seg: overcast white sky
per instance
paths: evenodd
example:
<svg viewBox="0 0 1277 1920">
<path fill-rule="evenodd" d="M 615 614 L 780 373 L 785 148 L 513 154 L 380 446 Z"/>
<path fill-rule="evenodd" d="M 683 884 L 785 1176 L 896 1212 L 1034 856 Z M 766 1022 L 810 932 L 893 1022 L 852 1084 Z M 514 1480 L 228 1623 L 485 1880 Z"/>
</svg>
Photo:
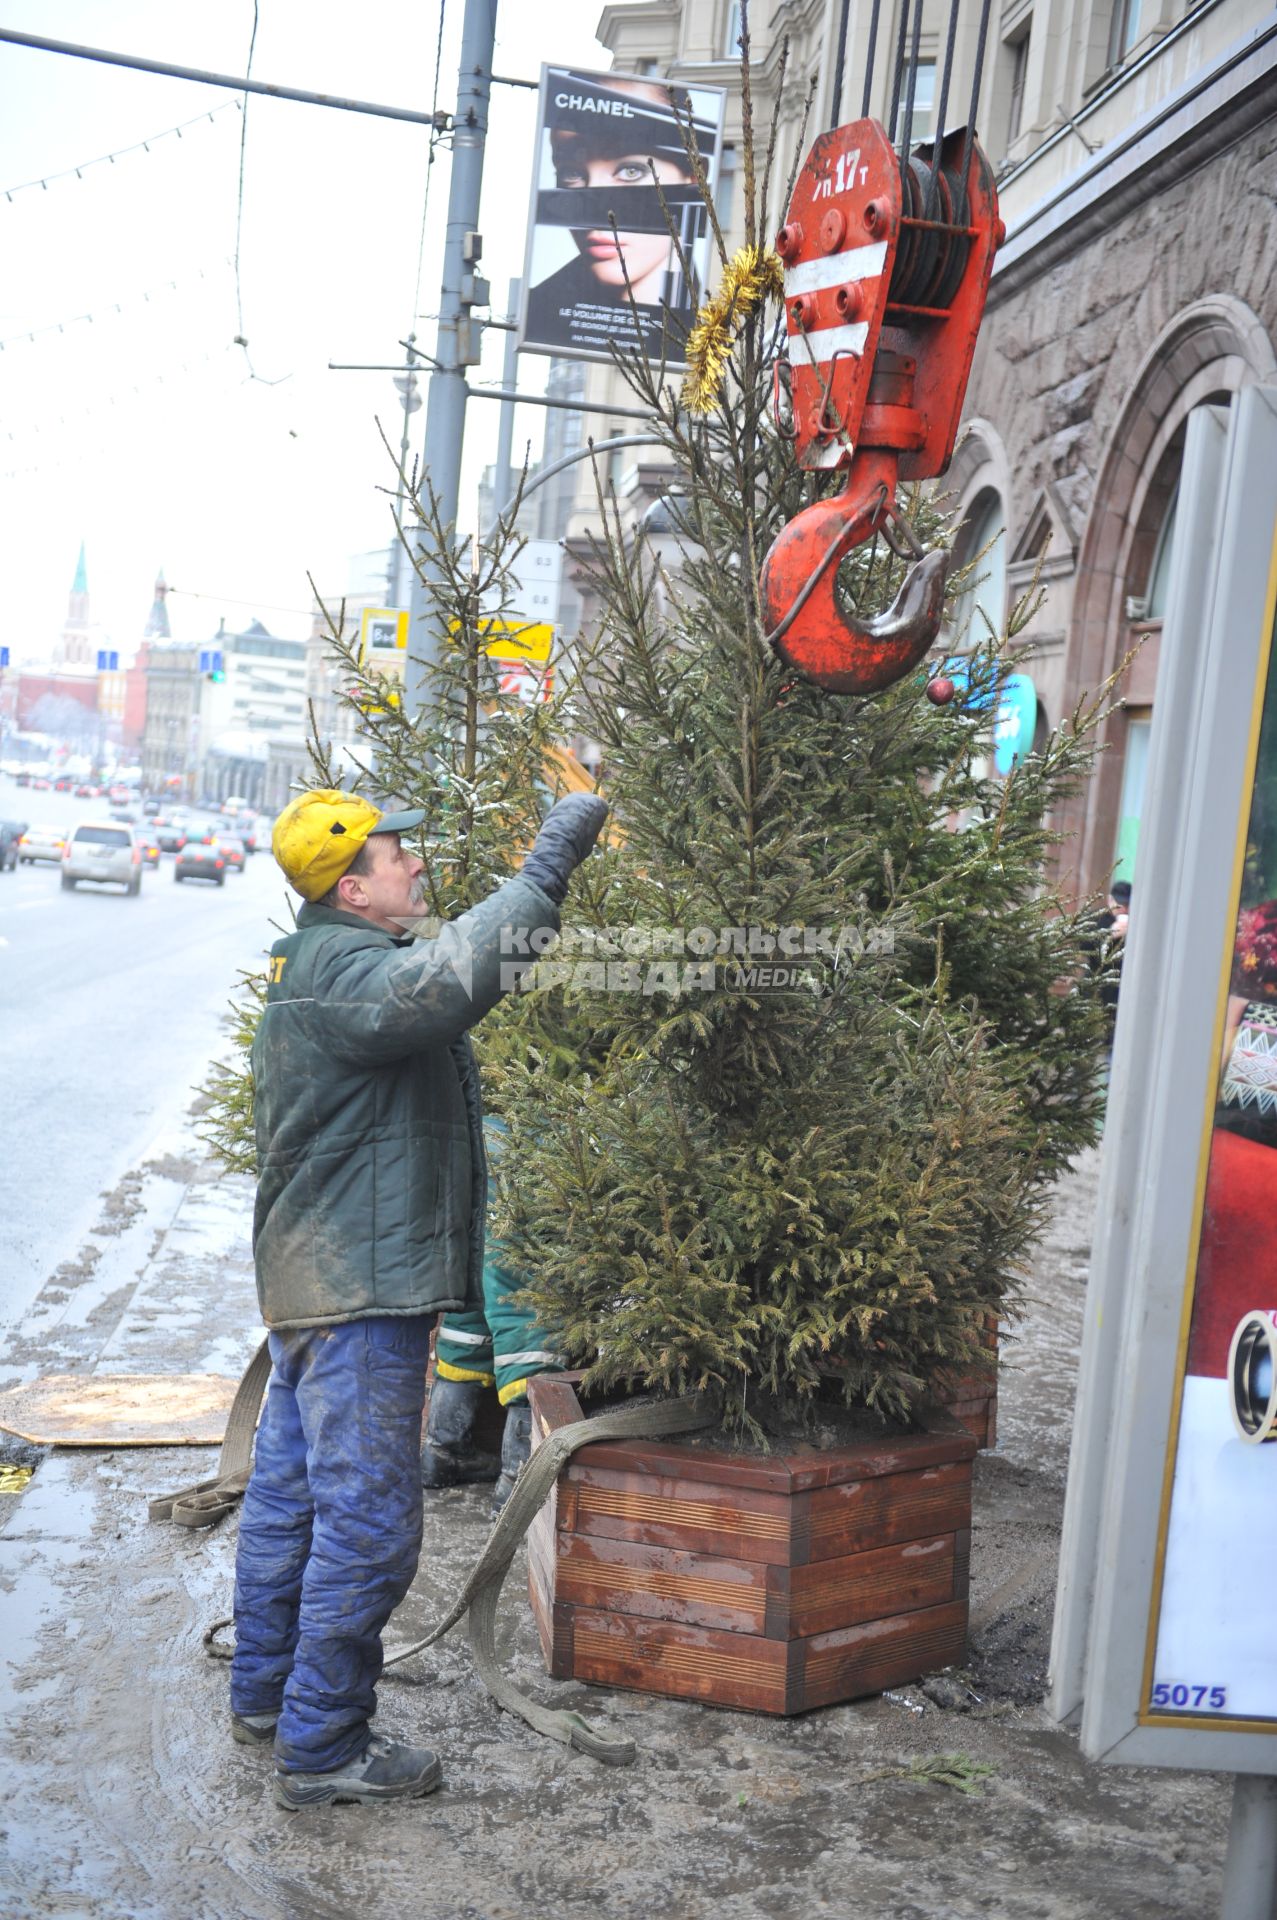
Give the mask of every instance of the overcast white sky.
<svg viewBox="0 0 1277 1920">
<path fill-rule="evenodd" d="M 157 567 L 166 569 L 174 634 L 191 641 L 258 615 L 273 632 L 300 637 L 309 629 L 307 569 L 324 592 L 346 590 L 350 557 L 387 541 L 390 472 L 374 421 L 378 413 L 397 444 L 400 418 L 390 375 L 327 371 L 327 361 L 393 361 L 412 322 L 428 139 L 425 128 L 249 96 L 240 277 L 249 360 L 239 348 L 234 256 L 241 117 L 231 92 L 0 43 L 0 592 L 5 635 L 16 656 L 48 654 L 63 623 L 80 539 L 86 541 L 92 615 L 126 654 L 141 636 Z M 352 10 L 301 0 L 260 0 L 253 77 L 391 104 L 430 108 L 440 0 L 367 0 Z M 246 71 L 253 0 L 0 0 L 2 26 L 236 75 Z M 508 279 L 521 271 L 535 115 L 532 91 L 495 88 L 483 197 L 484 265 L 501 313 Z M 542 59 L 605 67 L 610 61 L 593 36 L 602 0 L 558 0 L 551 11 L 523 0 L 501 0 L 495 71 L 535 78 Z M 418 316 L 435 313 L 450 157 L 440 148 L 433 173 Z M 469 523 L 481 467 L 493 457 L 499 407 L 470 404 L 461 523 Z M 440 106 L 454 107 L 462 0 L 447 0 Z M 214 117 L 109 165 L 85 164 L 211 110 Z M 516 451 L 541 433 L 542 410 L 523 409 L 516 420 Z M 491 331 L 480 378 L 498 379 L 505 336 Z M 519 379 L 531 392 L 543 386 L 546 362 L 527 357 Z M 5 192 L 79 166 L 84 174 L 21 191 Z M 419 343 L 433 350 L 434 320 L 417 317 Z M 425 408 L 413 416 L 414 445 L 420 445 Z"/>
</svg>

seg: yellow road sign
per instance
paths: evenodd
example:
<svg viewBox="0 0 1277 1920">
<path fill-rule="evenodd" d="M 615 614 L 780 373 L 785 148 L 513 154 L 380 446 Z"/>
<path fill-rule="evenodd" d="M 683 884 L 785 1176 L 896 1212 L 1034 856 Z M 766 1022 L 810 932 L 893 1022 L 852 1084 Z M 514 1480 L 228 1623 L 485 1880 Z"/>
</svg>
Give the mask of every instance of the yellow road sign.
<svg viewBox="0 0 1277 1920">
<path fill-rule="evenodd" d="M 374 667 L 402 678 L 408 640 L 409 610 L 373 608 L 362 611 L 360 626 L 360 663 L 362 667 Z"/>
<path fill-rule="evenodd" d="M 485 639 L 484 652 L 495 659 L 547 663 L 551 656 L 554 630 L 550 624 L 491 617 L 483 619 L 480 630 Z M 453 621 L 449 630 L 455 635 L 459 630 L 459 623 Z"/>
</svg>

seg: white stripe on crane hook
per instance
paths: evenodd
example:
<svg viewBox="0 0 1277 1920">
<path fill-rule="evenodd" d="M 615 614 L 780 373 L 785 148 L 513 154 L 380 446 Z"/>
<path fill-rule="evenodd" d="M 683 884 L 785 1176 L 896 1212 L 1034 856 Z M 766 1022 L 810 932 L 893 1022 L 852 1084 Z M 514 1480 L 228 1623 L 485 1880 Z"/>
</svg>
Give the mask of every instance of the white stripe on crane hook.
<svg viewBox="0 0 1277 1920">
<path fill-rule="evenodd" d="M 876 278 L 882 273 L 886 258 L 886 242 L 879 242 L 849 249 L 839 253 L 801 262 L 787 268 L 784 275 L 785 297 L 789 299 L 798 295 L 823 291 L 847 282 Z"/>
<path fill-rule="evenodd" d="M 790 364 L 797 369 L 814 364 L 822 365 L 832 360 L 836 352 L 845 351 L 858 356 L 863 355 L 868 329 L 868 323 L 859 322 L 803 332 L 796 332 L 788 335 L 787 348 Z"/>
</svg>

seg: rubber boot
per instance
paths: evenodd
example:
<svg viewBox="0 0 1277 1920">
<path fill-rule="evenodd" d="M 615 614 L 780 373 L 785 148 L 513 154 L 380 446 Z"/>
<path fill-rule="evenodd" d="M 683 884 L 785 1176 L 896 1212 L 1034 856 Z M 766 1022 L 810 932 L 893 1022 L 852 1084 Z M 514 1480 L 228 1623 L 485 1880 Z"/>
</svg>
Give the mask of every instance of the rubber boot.
<svg viewBox="0 0 1277 1920">
<path fill-rule="evenodd" d="M 278 1712 L 249 1715 L 241 1715 L 231 1712 L 231 1728 L 232 1738 L 237 1744 L 262 1747 L 272 1746 L 279 1717 Z"/>
<path fill-rule="evenodd" d="M 500 1513 L 510 1497 L 520 1470 L 530 1457 L 531 1445 L 531 1409 L 527 1404 L 509 1406 L 507 1411 L 503 1437 L 500 1464 L 500 1473 L 493 1495 L 492 1512 L 494 1516 Z"/>
<path fill-rule="evenodd" d="M 421 1456 L 421 1476 L 423 1489 L 436 1490 L 496 1479 L 501 1466 L 496 1456 L 473 1445 L 473 1435 L 484 1389 L 482 1382 L 456 1381 L 437 1376 L 431 1388 L 426 1433 Z"/>
<path fill-rule="evenodd" d="M 275 1772 L 274 1792 L 276 1803 L 289 1811 L 336 1802 L 368 1802 L 424 1796 L 441 1785 L 442 1773 L 439 1760 L 431 1750 L 394 1742 L 374 1733 L 364 1751 L 341 1767 L 327 1773 Z"/>
</svg>

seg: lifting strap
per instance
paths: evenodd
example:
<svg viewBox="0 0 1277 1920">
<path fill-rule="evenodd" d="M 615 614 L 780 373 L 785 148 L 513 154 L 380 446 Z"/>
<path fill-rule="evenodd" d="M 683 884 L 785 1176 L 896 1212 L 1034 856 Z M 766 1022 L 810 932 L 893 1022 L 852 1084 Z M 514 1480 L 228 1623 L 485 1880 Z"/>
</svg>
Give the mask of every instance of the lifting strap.
<svg viewBox="0 0 1277 1920">
<path fill-rule="evenodd" d="M 168 1520 L 189 1528 L 211 1527 L 236 1507 L 246 1489 L 251 1469 L 253 1443 L 260 1406 L 272 1366 L 267 1339 L 263 1340 L 243 1375 L 229 1413 L 216 1474 L 170 1494 L 150 1499 L 147 1516 L 154 1521 Z"/>
</svg>

